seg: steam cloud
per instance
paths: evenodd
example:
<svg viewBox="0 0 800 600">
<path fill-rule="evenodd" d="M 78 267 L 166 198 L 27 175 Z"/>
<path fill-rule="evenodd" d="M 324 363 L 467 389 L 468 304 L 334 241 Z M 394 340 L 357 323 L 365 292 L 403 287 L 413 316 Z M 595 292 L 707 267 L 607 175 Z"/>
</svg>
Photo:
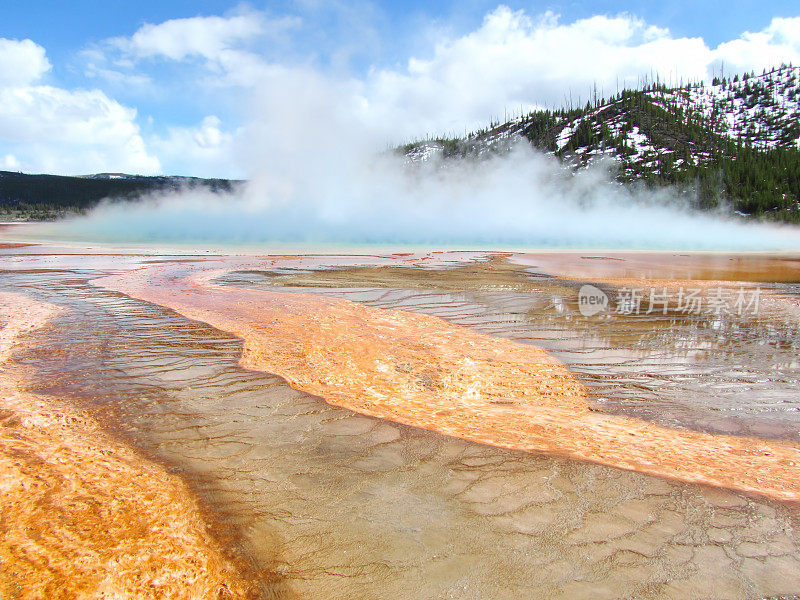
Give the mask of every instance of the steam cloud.
<svg viewBox="0 0 800 600">
<path fill-rule="evenodd" d="M 525 143 L 518 143 L 509 153 L 481 160 L 437 161 L 409 166 L 404 158 L 384 149 L 392 132 L 391 115 L 365 102 L 354 82 L 332 80 L 312 71 L 279 71 L 254 100 L 255 108 L 240 150 L 251 175 L 248 184 L 233 194 L 221 195 L 195 190 L 149 198 L 137 203 L 105 203 L 86 216 L 44 226 L 38 232 L 44 236 L 101 242 L 241 244 L 262 245 L 297 243 L 309 250 L 328 244 L 474 248 L 491 247 L 496 249 L 557 247 L 749 250 L 799 248 L 800 234 L 796 228 L 743 222 L 679 207 L 669 191 L 634 190 L 617 185 L 602 166 L 571 174 L 555 159 L 536 152 Z"/>
</svg>

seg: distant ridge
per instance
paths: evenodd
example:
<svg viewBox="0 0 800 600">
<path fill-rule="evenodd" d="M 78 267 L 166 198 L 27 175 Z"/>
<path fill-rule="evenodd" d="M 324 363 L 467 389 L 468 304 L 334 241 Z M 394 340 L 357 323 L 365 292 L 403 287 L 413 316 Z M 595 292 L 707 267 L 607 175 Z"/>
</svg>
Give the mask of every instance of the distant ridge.
<svg viewBox="0 0 800 600">
<path fill-rule="evenodd" d="M 80 213 L 92 208 L 105 198 L 113 201 L 134 200 L 150 193 L 183 189 L 202 188 L 218 193 L 231 191 L 242 182 L 235 180 L 171 176 L 145 176 L 120 173 L 103 173 L 81 176 L 63 176 L 0 171 L 0 220 L 47 220 L 73 213 Z"/>
</svg>

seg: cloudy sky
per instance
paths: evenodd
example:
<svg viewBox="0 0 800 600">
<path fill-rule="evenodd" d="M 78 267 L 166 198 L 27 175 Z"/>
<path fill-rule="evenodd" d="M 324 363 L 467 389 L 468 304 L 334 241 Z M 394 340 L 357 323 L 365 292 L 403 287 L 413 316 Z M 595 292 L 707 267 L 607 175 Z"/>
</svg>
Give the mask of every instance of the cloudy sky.
<svg viewBox="0 0 800 600">
<path fill-rule="evenodd" d="M 262 3 L 169 0 L 129 2 L 10 0 L 4 3 L 0 31 L 0 170 L 70 174 L 101 172 L 237 177 L 252 176 L 247 150 L 267 139 L 305 138 L 329 127 L 336 132 L 362 130 L 383 147 L 428 134 L 459 134 L 499 117 L 535 107 L 552 107 L 586 98 L 594 85 L 605 95 L 654 73 L 666 81 L 710 79 L 714 74 L 757 70 L 786 61 L 800 66 L 800 8 L 795 0 L 681 1 L 512 2 L 501 4 L 472 0 L 438 2 L 356 2 L 309 0 Z"/>
</svg>

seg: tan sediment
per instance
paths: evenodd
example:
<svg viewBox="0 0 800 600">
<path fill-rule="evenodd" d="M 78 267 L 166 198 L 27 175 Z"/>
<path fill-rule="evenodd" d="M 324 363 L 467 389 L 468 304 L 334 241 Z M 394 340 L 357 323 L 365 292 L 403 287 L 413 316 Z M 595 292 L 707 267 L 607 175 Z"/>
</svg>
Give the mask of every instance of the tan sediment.
<svg viewBox="0 0 800 600">
<path fill-rule="evenodd" d="M 174 267 L 162 266 L 97 280 L 96 285 L 170 308 L 185 316 L 241 336 L 245 341 L 242 366 L 281 375 L 294 387 L 319 396 L 331 403 L 365 414 L 425 428 L 465 439 L 523 451 L 544 452 L 677 479 L 757 493 L 785 501 L 800 501 L 800 446 L 784 442 L 716 435 L 666 428 L 636 419 L 591 411 L 584 386 L 564 366 L 539 348 L 479 333 L 430 316 L 404 311 L 373 308 L 345 300 L 315 295 L 229 288 L 208 282 L 220 272 L 202 271 L 185 276 Z"/>
<path fill-rule="evenodd" d="M 800 259 L 795 255 L 774 255 L 758 253 L 747 254 L 652 252 L 576 252 L 570 251 L 545 253 L 517 253 L 508 255 L 511 261 L 553 276 L 579 280 L 667 280 L 714 281 L 757 282 L 800 282 Z"/>
<path fill-rule="evenodd" d="M 609 286 L 619 289 L 638 290 L 647 294 L 652 290 L 656 293 L 665 289 L 672 295 L 680 291 L 701 290 L 703 294 L 713 293 L 716 289 L 732 292 L 745 289 L 749 294 L 758 289 L 760 304 L 785 316 L 796 318 L 800 313 L 796 302 L 769 289 L 762 289 L 761 284 L 800 282 L 800 259 L 795 255 L 699 253 L 647 252 L 617 252 L 589 254 L 567 252 L 563 253 L 535 253 L 508 255 L 509 261 L 518 265 L 535 266 L 539 272 L 565 281 L 588 282 Z"/>
<path fill-rule="evenodd" d="M 233 564 L 225 557 L 208 535 L 198 506 L 183 483 L 160 466 L 142 458 L 122 442 L 104 433 L 93 417 L 55 398 L 34 395 L 23 390 L 21 377 L 9 360 L 9 354 L 21 335 L 40 326 L 59 311 L 57 307 L 10 293 L 0 293 L 0 514 L 0 599 L 113 598 L 243 598 L 249 595 Z"/>
</svg>

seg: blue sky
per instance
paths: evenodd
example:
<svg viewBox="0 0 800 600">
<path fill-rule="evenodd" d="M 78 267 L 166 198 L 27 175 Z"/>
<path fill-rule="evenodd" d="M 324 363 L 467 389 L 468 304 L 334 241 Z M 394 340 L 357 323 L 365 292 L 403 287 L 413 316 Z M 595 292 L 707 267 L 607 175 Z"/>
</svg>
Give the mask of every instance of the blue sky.
<svg viewBox="0 0 800 600">
<path fill-rule="evenodd" d="M 756 69 L 784 60 L 800 64 L 800 8 L 795 1 L 683 2 L 482 2 L 325 2 L 318 0 L 266 3 L 143 1 L 133 3 L 5 1 L 0 26 L 0 169 L 70 173 L 122 171 L 240 177 L 249 175 L 248 148 L 257 132 L 277 131 L 296 136 L 304 124 L 295 112 L 302 109 L 318 123 L 332 119 L 369 132 L 373 141 L 386 145 L 429 133 L 462 133 L 504 113 L 560 104 L 568 95 L 585 96 L 592 84 L 611 91 L 619 80 L 633 85 L 643 73 L 658 72 L 663 79 L 707 79 L 725 64 L 728 71 Z M 302 130 L 302 136 L 314 135 L 320 126 Z"/>
<path fill-rule="evenodd" d="M 88 43 L 115 36 L 128 35 L 144 23 L 158 23 L 171 19 L 201 15 L 222 14 L 243 4 L 238 2 L 222 2 L 213 0 L 165 1 L 146 0 L 135 2 L 110 3 L 103 1 L 75 0 L 71 2 L 30 0 L 6 0 L 0 33 L 9 38 L 30 38 L 43 44 L 56 59 L 64 60 Z M 626 2 L 615 0 L 597 0 L 590 2 L 503 2 L 510 8 L 536 14 L 549 10 L 561 14 L 567 21 L 599 14 L 616 14 L 627 12 L 643 18 L 649 22 L 669 29 L 679 36 L 702 36 L 712 45 L 734 38 L 744 31 L 763 29 L 774 16 L 790 17 L 800 14 L 797 2 L 790 0 L 737 0 L 729 1 L 715 0 L 656 2 L 649 0 Z M 452 25 L 456 30 L 467 31 L 479 25 L 485 14 L 495 8 L 498 3 L 479 0 L 436 2 L 414 0 L 403 2 L 377 2 L 373 4 L 374 20 L 387 34 L 397 27 L 405 36 L 418 20 L 435 20 Z M 271 11 L 276 14 L 307 14 L 314 10 L 296 2 L 251 2 L 250 6 Z"/>
</svg>

